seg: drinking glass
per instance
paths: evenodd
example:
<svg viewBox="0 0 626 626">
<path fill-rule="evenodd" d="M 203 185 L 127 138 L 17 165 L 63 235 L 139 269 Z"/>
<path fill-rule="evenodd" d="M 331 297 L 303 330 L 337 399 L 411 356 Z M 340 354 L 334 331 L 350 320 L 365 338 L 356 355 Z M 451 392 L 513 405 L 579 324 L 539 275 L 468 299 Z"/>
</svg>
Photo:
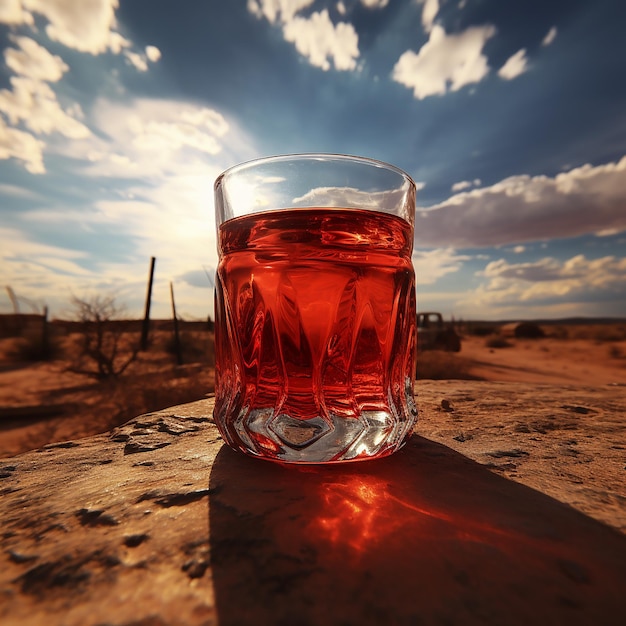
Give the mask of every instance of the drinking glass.
<svg viewBox="0 0 626 626">
<path fill-rule="evenodd" d="M 213 418 L 226 442 L 234 448 L 259 458 L 292 463 L 329 463 L 370 459 L 389 455 L 403 446 L 418 417 L 413 395 L 416 349 L 416 317 L 415 278 L 412 260 L 416 186 L 409 175 L 394 166 L 366 158 L 325 154 L 301 154 L 270 157 L 244 163 L 222 173 L 214 183 L 219 262 L 216 275 L 215 312 L 216 400 Z"/>
</svg>

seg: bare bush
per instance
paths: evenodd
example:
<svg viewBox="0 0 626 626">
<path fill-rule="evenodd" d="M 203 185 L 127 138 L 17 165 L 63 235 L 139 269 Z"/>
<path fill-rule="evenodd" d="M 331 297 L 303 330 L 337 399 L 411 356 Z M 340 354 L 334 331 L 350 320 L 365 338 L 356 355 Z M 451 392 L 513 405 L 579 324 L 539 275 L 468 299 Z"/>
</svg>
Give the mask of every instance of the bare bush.
<svg viewBox="0 0 626 626">
<path fill-rule="evenodd" d="M 516 325 L 514 329 L 514 334 L 516 338 L 525 339 L 538 339 L 546 337 L 544 330 L 537 324 L 533 322 L 523 322 Z"/>
<path fill-rule="evenodd" d="M 137 356 L 139 348 L 138 342 L 128 342 L 123 321 L 124 309 L 116 304 L 114 297 L 95 295 L 85 300 L 74 296 L 71 301 L 72 318 L 81 323 L 78 358 L 68 369 L 73 372 L 83 374 L 100 380 L 113 379 L 120 377 Z"/>
<path fill-rule="evenodd" d="M 489 348 L 505 348 L 512 347 L 514 344 L 510 342 L 505 338 L 501 336 L 497 335 L 487 340 L 485 345 Z"/>
</svg>

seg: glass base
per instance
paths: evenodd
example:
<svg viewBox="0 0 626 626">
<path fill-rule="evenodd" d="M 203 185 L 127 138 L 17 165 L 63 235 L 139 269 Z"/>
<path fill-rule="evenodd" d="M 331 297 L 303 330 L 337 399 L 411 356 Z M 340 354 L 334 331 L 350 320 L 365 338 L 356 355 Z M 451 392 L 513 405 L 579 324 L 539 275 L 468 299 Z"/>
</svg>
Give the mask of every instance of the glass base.
<svg viewBox="0 0 626 626">
<path fill-rule="evenodd" d="M 315 464 L 365 460 L 387 456 L 403 446 L 417 419 L 417 412 L 411 400 L 408 419 L 403 419 L 386 411 L 365 411 L 355 417 L 338 416 L 332 413 L 326 418 L 320 416 L 306 420 L 296 419 L 284 413 L 274 414 L 273 408 L 247 410 L 245 406 L 232 424 L 226 431 L 218 424 L 227 442 L 233 447 L 255 457 L 286 463 L 302 463 Z"/>
</svg>

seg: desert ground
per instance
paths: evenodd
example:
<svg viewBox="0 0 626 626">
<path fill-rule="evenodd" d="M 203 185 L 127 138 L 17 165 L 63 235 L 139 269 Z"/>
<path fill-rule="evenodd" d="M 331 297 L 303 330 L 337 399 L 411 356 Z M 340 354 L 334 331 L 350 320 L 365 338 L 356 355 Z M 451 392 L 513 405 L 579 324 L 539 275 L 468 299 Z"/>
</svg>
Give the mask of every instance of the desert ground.
<svg viewBox="0 0 626 626">
<path fill-rule="evenodd" d="M 443 365 L 449 364 L 450 376 L 423 376 L 427 378 L 472 378 L 477 380 L 594 386 L 615 385 L 626 385 L 626 337 L 616 329 L 612 334 L 606 330 L 579 329 L 571 333 L 573 338 L 546 337 L 541 339 L 524 339 L 489 337 L 464 336 L 460 353 L 454 354 L 431 351 L 421 353 L 418 357 L 418 372 L 420 368 L 420 359 L 424 364 L 426 370 L 433 370 L 434 362 L 441 361 Z M 457 368 L 461 370 L 455 377 L 454 373 Z M 501 343 L 508 344 L 498 348 Z"/>
<path fill-rule="evenodd" d="M 61 350 L 56 358 L 39 362 L 15 359 L 15 339 L 0 339 L 0 458 L 9 457 L 50 443 L 69 440 L 104 432 L 140 414 L 199 399 L 214 391 L 214 372 L 212 366 L 212 335 L 195 333 L 186 335 L 183 365 L 177 365 L 166 336 L 156 336 L 149 351 L 141 352 L 122 375 L 113 380 L 103 381 L 71 370 L 76 357 Z M 432 379 L 465 379 L 591 387 L 626 386 L 626 322 L 620 324 L 547 326 L 542 339 L 518 339 L 498 328 L 489 336 L 476 336 L 459 328 L 463 346 L 460 352 L 425 351 L 418 354 L 418 381 Z M 72 345 L 72 337 L 63 340 Z"/>
<path fill-rule="evenodd" d="M 12 456 L 51 443 L 88 436 L 107 431 L 140 414 L 203 398 L 214 389 L 213 348 L 212 332 L 182 332 L 180 353 L 182 364 L 178 364 L 178 354 L 173 351 L 171 333 L 159 331 L 151 335 L 148 349 L 138 353 L 128 367 L 118 376 L 101 379 L 76 371 L 97 369 L 93 360 L 79 358 L 79 347 L 83 338 L 77 333 L 55 340 L 52 359 L 38 360 L 20 358 L 26 352 L 20 338 L 0 339 L 0 458 Z M 118 371 L 130 354 L 129 346 L 139 344 L 139 332 L 122 336 L 115 364 Z"/>
</svg>

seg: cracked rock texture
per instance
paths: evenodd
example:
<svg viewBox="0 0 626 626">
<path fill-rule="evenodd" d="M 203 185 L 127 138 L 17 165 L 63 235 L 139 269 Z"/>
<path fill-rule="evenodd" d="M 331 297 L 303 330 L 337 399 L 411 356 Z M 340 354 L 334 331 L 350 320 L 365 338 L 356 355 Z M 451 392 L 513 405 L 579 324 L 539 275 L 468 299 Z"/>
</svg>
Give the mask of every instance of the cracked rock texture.
<svg viewBox="0 0 626 626">
<path fill-rule="evenodd" d="M 418 384 L 419 425 L 405 449 L 384 460 L 323 467 L 283 466 L 248 458 L 225 447 L 211 420 L 212 398 L 139 417 L 107 434 L 51 445 L 0 462 L 0 625 L 151 626 L 205 624 L 546 624 L 622 624 L 626 581 L 626 391 L 624 387 L 585 388 L 457 381 L 425 381 Z"/>
</svg>

